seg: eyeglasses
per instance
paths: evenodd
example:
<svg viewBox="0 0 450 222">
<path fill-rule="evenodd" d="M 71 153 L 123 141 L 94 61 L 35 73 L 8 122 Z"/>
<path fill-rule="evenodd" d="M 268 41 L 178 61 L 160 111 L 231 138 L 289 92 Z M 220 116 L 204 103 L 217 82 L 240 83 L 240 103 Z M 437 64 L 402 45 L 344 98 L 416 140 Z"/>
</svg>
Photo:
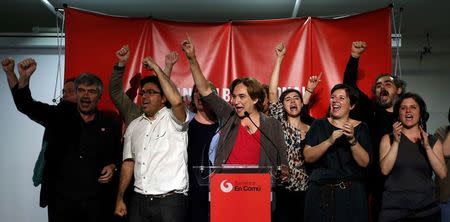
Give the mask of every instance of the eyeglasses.
<svg viewBox="0 0 450 222">
<path fill-rule="evenodd" d="M 141 90 L 139 93 L 140 96 L 143 96 L 147 94 L 150 95 L 154 95 L 161 94 L 161 92 L 150 89 L 148 90 Z"/>
</svg>

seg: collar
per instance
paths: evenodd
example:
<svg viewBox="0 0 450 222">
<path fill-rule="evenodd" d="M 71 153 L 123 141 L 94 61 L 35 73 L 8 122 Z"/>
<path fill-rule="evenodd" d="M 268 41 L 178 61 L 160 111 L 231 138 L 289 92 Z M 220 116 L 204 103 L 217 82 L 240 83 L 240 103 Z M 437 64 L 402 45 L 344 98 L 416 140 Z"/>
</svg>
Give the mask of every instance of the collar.
<svg viewBox="0 0 450 222">
<path fill-rule="evenodd" d="M 154 121 L 160 119 L 163 115 L 165 113 L 168 111 L 168 108 L 164 106 L 164 107 L 159 110 L 154 116 L 156 118 L 152 119 L 151 119 L 145 115 L 145 113 L 142 114 L 139 120 L 141 121 L 143 120 Z"/>
</svg>

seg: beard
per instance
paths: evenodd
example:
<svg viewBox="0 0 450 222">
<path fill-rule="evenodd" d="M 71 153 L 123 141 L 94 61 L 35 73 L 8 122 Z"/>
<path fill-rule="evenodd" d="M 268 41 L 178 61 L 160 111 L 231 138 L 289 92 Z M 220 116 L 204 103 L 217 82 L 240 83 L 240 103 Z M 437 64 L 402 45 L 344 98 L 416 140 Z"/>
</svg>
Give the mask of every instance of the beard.
<svg viewBox="0 0 450 222">
<path fill-rule="evenodd" d="M 376 98 L 376 101 L 378 105 L 384 108 L 389 108 L 393 106 L 394 98 L 394 96 L 389 94 L 389 92 L 385 90 L 381 90 L 379 94 Z"/>
</svg>

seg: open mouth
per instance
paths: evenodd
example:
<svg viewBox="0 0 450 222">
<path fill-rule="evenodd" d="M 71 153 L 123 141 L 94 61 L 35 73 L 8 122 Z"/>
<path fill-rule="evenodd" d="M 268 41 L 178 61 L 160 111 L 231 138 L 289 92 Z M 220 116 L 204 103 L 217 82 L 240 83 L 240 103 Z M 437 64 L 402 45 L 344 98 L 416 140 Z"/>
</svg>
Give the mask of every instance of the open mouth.
<svg viewBox="0 0 450 222">
<path fill-rule="evenodd" d="M 143 108 L 147 107 L 150 103 L 148 101 L 144 100 L 142 100 L 142 106 L 141 104 L 142 108 Z"/>
<path fill-rule="evenodd" d="M 411 114 L 406 114 L 405 116 L 405 120 L 408 121 L 412 121 L 413 119 L 413 115 Z"/>
<path fill-rule="evenodd" d="M 385 101 L 389 100 L 389 92 L 385 91 L 387 90 L 382 90 L 380 93 L 380 97 L 381 101 L 385 102 Z"/>
<path fill-rule="evenodd" d="M 235 109 L 237 113 L 240 113 L 244 111 L 244 107 L 240 106 L 235 106 Z"/>
<path fill-rule="evenodd" d="M 292 112 L 294 112 L 298 111 L 298 108 L 296 104 L 293 104 L 289 106 L 289 110 Z"/>
<path fill-rule="evenodd" d="M 80 102 L 81 106 L 86 107 L 90 105 L 91 105 L 92 102 L 88 99 L 81 99 Z"/>
<path fill-rule="evenodd" d="M 338 104 L 333 104 L 331 108 L 333 109 L 331 111 L 334 113 L 339 112 L 341 110 L 341 106 Z"/>
</svg>

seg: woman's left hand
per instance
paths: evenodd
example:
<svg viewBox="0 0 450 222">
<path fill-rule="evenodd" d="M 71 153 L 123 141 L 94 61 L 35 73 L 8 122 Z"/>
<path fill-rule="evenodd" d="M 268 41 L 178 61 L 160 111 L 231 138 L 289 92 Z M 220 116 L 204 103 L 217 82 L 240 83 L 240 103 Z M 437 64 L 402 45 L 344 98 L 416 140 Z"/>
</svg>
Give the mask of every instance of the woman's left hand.
<svg viewBox="0 0 450 222">
<path fill-rule="evenodd" d="M 348 122 L 343 125 L 343 133 L 347 138 L 347 139 L 351 144 L 354 143 L 355 138 L 354 133 L 354 127 L 352 123 Z"/>
<path fill-rule="evenodd" d="M 420 140 L 423 147 L 427 150 L 427 149 L 431 149 L 431 147 L 429 143 L 428 134 L 429 133 L 425 132 L 421 126 L 419 126 L 420 130 L 420 132 L 421 140 Z"/>
</svg>

